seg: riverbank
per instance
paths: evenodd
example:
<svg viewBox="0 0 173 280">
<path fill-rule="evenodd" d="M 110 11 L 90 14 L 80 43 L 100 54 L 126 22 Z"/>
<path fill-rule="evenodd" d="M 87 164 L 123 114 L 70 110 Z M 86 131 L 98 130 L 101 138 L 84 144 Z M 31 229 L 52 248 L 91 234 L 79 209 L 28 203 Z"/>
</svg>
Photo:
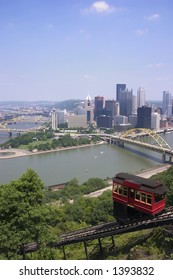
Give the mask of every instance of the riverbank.
<svg viewBox="0 0 173 280">
<path fill-rule="evenodd" d="M 105 142 L 103 141 L 99 141 L 101 142 L 96 143 L 81 145 L 69 147 L 63 147 L 55 149 L 43 151 L 33 151 L 31 152 L 27 150 L 21 149 L 16 149 L 12 148 L 10 149 L 6 149 L 0 150 L 0 159 L 6 159 L 22 157 L 26 156 L 30 156 L 42 154 L 51 153 L 62 151 L 75 149 L 88 147 L 98 145 L 104 144 Z"/>
</svg>

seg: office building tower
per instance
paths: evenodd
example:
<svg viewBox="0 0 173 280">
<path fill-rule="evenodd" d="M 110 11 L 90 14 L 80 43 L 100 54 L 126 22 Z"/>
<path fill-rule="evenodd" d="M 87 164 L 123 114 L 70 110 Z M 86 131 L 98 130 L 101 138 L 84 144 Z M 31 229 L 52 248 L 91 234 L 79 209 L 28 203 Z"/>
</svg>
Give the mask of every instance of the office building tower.
<svg viewBox="0 0 173 280">
<path fill-rule="evenodd" d="M 145 91 L 143 87 L 139 87 L 139 89 L 137 91 L 137 108 L 140 107 L 145 106 Z"/>
<path fill-rule="evenodd" d="M 101 115 L 97 117 L 97 127 L 100 128 L 104 128 L 102 129 L 108 128 L 112 128 L 113 120 L 111 116 L 109 116 Z"/>
<path fill-rule="evenodd" d="M 103 114 L 102 111 L 103 113 L 104 103 L 104 97 L 102 96 L 97 96 L 95 97 L 95 101 L 94 116 L 95 121 L 99 115 Z"/>
<path fill-rule="evenodd" d="M 94 108 L 93 103 L 90 96 L 88 95 L 86 98 L 85 102 L 85 106 L 87 119 L 87 123 L 90 124 L 93 122 L 93 117 L 94 111 L 93 113 Z"/>
<path fill-rule="evenodd" d="M 121 92 L 126 90 L 126 84 L 116 84 L 116 101 L 118 101 L 119 103 Z"/>
<path fill-rule="evenodd" d="M 120 111 L 120 115 L 124 115 L 128 117 L 128 116 L 132 114 L 132 106 L 133 94 L 132 90 L 130 91 L 127 89 L 123 91 L 121 91 L 120 97 L 119 95 Z"/>
<path fill-rule="evenodd" d="M 57 124 L 59 128 L 59 125 L 64 124 L 64 111 L 57 111 Z"/>
<path fill-rule="evenodd" d="M 156 113 L 158 112 L 153 112 L 151 115 L 151 129 L 155 130 L 156 131 L 160 130 L 160 114 Z"/>
<path fill-rule="evenodd" d="M 126 90 L 126 84 L 116 84 L 116 101 L 119 101 L 120 99 L 121 92 Z"/>
<path fill-rule="evenodd" d="M 69 115 L 68 117 L 67 115 L 68 128 L 87 128 L 88 126 L 87 119 L 86 115 Z"/>
<path fill-rule="evenodd" d="M 115 113 L 116 117 L 118 115 L 120 115 L 120 106 L 119 102 L 116 102 L 115 106 L 116 110 Z"/>
<path fill-rule="evenodd" d="M 170 91 L 163 91 L 163 99 L 162 114 L 169 117 L 173 116 L 172 115 L 172 98 L 171 93 L 168 92 Z"/>
<path fill-rule="evenodd" d="M 128 117 L 121 115 L 117 115 L 119 116 L 115 116 L 114 119 L 114 124 L 116 125 L 123 124 L 127 124 L 128 122 Z"/>
<path fill-rule="evenodd" d="M 136 127 L 139 128 L 146 128 L 151 129 L 151 107 L 144 106 L 137 108 L 137 123 Z"/>
<path fill-rule="evenodd" d="M 116 114 L 116 101 L 114 100 L 106 100 L 105 103 L 105 109 L 108 113 L 109 116 L 114 117 Z"/>
<path fill-rule="evenodd" d="M 137 96 L 133 95 L 132 98 L 132 113 L 137 113 Z"/>
<path fill-rule="evenodd" d="M 55 130 L 58 128 L 58 123 L 57 112 L 54 108 L 53 111 L 51 113 L 51 121 L 52 129 Z"/>
<path fill-rule="evenodd" d="M 131 127 L 136 127 L 137 123 L 137 114 L 133 114 L 129 116 L 129 123 L 133 126 Z"/>
</svg>

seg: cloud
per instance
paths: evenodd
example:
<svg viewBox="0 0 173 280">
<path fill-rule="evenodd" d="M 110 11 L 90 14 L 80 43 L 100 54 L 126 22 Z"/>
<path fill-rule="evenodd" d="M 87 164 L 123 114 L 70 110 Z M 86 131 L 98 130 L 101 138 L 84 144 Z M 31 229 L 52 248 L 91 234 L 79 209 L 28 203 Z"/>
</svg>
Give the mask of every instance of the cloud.
<svg viewBox="0 0 173 280">
<path fill-rule="evenodd" d="M 145 35 L 148 31 L 147 29 L 137 29 L 136 32 L 137 35 L 141 36 Z"/>
<path fill-rule="evenodd" d="M 147 20 L 150 21 L 155 21 L 159 19 L 160 17 L 160 15 L 156 13 L 157 14 L 153 14 L 147 17 Z"/>
<path fill-rule="evenodd" d="M 169 80 L 169 77 L 167 76 L 163 76 L 165 77 L 157 77 L 156 80 L 159 81 L 165 81 Z"/>
<path fill-rule="evenodd" d="M 92 79 L 94 77 L 92 75 L 86 74 L 83 76 L 83 79 Z"/>
<path fill-rule="evenodd" d="M 152 64 L 148 64 L 147 67 L 150 68 L 159 68 L 163 66 L 163 63 L 159 62 L 159 63 Z"/>
<path fill-rule="evenodd" d="M 108 13 L 114 12 L 118 10 L 119 9 L 115 7 L 110 5 L 105 1 L 95 1 L 97 2 L 93 2 L 89 7 L 82 9 L 82 13 L 88 14 L 89 13 L 95 13 L 99 14 Z"/>
</svg>

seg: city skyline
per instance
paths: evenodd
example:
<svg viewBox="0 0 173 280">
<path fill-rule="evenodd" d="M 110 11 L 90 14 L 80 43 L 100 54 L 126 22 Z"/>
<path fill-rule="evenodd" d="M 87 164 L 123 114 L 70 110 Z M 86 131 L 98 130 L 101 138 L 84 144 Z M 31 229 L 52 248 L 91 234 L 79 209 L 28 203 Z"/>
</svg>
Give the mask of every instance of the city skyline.
<svg viewBox="0 0 173 280">
<path fill-rule="evenodd" d="M 138 87 L 145 87 L 145 100 L 162 100 L 164 90 L 173 93 L 173 84 L 171 80 L 171 74 L 173 70 L 173 57 L 172 53 L 173 41 L 173 33 L 172 29 L 173 19 L 173 2 L 169 0 L 140 0 L 109 0 L 104 1 L 78 0 L 65 0 L 61 1 L 53 0 L 24 0 L 0 0 L 0 34 L 1 38 L 0 51 L 0 101 L 21 100 L 31 101 L 40 100 L 60 101 L 70 99 L 85 99 L 88 94 L 93 98 L 97 96 L 103 96 L 107 99 L 116 99 L 116 84 L 126 84 L 128 89 L 133 91 L 133 95 L 137 95 Z"/>
</svg>

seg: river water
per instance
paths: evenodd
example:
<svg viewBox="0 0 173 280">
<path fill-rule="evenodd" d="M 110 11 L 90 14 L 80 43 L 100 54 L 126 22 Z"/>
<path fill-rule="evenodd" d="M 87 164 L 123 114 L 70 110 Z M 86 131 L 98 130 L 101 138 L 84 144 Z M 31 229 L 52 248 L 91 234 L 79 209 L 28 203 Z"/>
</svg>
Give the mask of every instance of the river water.
<svg viewBox="0 0 173 280">
<path fill-rule="evenodd" d="M 81 183 L 92 177 L 97 177 L 102 178 L 113 177 L 118 172 L 134 172 L 153 167 L 161 164 L 161 154 L 142 149 L 134 146 L 126 145 L 124 149 L 110 144 L 103 144 L 88 147 L 48 153 L 23 157 L 0 160 L 0 184 L 8 183 L 9 181 L 17 179 L 25 172 L 27 168 L 33 168 L 38 174 L 45 184 L 45 186 L 66 182 L 76 177 L 80 183 Z M 172 146 L 173 142 L 173 132 L 165 135 L 162 135 L 167 142 Z"/>
<path fill-rule="evenodd" d="M 25 121 L 27 122 L 23 121 L 22 122 L 12 123 L 11 125 L 7 125 L 7 127 L 10 131 L 11 128 L 11 130 L 16 129 L 16 131 L 12 131 L 12 137 L 16 137 L 17 135 L 17 130 L 26 130 L 31 129 L 36 127 L 40 127 L 45 122 L 40 122 L 40 121 L 36 123 L 32 121 L 31 122 Z M 9 139 L 9 135 L 8 131 L 6 131 L 0 130 L 0 144 L 3 143 Z"/>
</svg>

